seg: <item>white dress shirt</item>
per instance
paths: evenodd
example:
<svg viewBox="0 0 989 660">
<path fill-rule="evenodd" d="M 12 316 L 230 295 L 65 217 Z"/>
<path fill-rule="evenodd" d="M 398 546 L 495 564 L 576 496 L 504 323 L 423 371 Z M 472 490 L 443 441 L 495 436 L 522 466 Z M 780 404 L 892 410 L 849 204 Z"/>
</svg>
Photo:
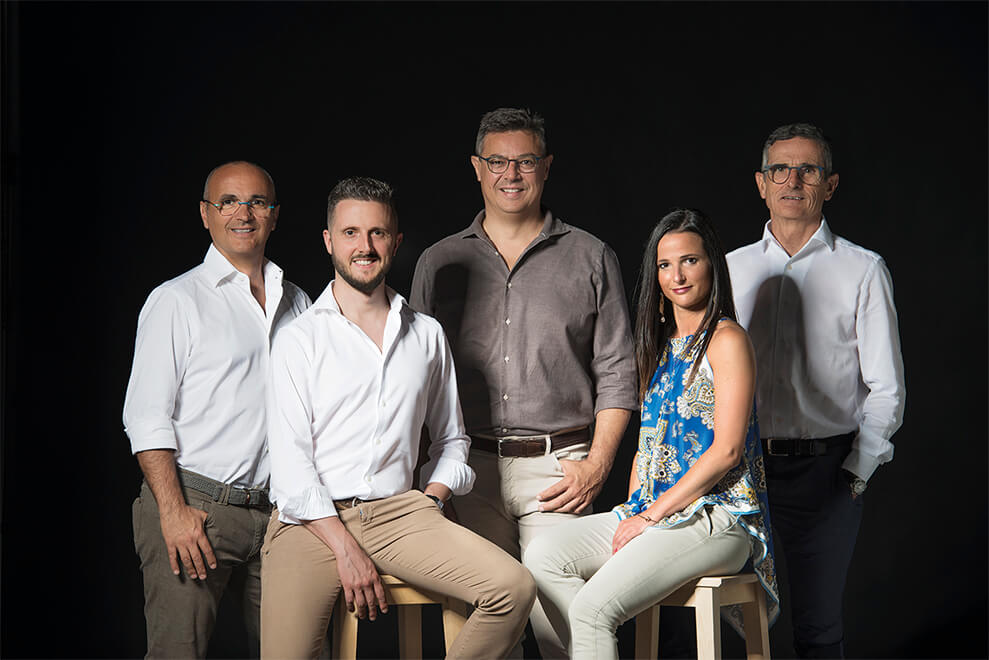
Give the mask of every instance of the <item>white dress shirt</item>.
<svg viewBox="0 0 989 660">
<path fill-rule="evenodd" d="M 475 474 L 466 463 L 470 444 L 463 425 L 452 355 L 439 322 L 410 308 L 402 297 L 389 288 L 385 290 L 390 303 L 381 349 L 355 324 L 341 314 L 330 283 L 314 304 L 279 336 L 273 347 L 270 392 L 269 442 L 272 467 L 271 493 L 283 522 L 294 523 L 337 515 L 333 500 L 383 498 L 410 491 L 418 455 L 421 428 L 425 422 L 430 434 L 429 462 L 421 469 L 421 485 L 439 481 L 460 496 L 472 488 Z"/>
<path fill-rule="evenodd" d="M 879 255 L 832 234 L 823 217 L 819 228 L 797 253 L 790 258 L 766 225 L 762 240 L 727 254 L 739 324 L 747 329 L 755 347 L 758 369 L 758 411 L 762 437 L 821 438 L 857 431 L 852 450 L 842 467 L 867 480 L 879 465 L 892 459 L 894 448 L 889 440 L 901 424 L 905 398 L 904 373 L 890 273 Z"/>
<path fill-rule="evenodd" d="M 123 420 L 133 453 L 155 449 L 174 449 L 177 466 L 217 480 L 247 488 L 266 487 L 269 476 L 266 437 L 265 391 L 268 378 L 270 339 L 310 305 L 308 295 L 283 278 L 282 270 L 269 260 L 264 264 L 265 310 L 251 294 L 249 278 L 234 267 L 212 244 L 202 264 L 156 288 L 149 296 L 139 316 L 133 365 L 124 405 Z"/>
</svg>

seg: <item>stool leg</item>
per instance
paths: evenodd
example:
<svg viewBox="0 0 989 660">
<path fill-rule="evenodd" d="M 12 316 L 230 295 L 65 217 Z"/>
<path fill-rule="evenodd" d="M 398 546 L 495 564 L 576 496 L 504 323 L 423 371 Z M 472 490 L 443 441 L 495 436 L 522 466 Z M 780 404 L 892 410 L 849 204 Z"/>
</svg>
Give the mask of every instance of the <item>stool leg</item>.
<svg viewBox="0 0 989 660">
<path fill-rule="evenodd" d="M 743 622 L 745 636 L 747 659 L 752 660 L 770 660 L 770 649 L 768 631 L 768 618 L 764 591 L 758 583 L 749 584 L 753 592 L 751 601 L 742 604 Z"/>
<path fill-rule="evenodd" d="M 358 619 L 346 609 L 345 600 L 340 593 L 332 615 L 332 625 L 333 629 L 331 657 L 346 660 L 356 660 L 358 624 Z"/>
<path fill-rule="evenodd" d="M 442 613 L 444 633 L 445 649 L 448 652 L 465 624 L 467 616 L 467 608 L 466 604 L 458 600 L 451 598 L 447 598 L 442 605 Z"/>
<path fill-rule="evenodd" d="M 422 660 L 421 615 L 421 605 L 404 605 L 398 606 L 399 644 L 399 655 L 402 660 Z"/>
<path fill-rule="evenodd" d="M 634 658 L 641 660 L 652 660 L 658 656 L 660 605 L 657 604 L 638 614 L 635 618 L 635 647 Z"/>
<path fill-rule="evenodd" d="M 697 636 L 698 660 L 721 660 L 720 596 L 717 589 L 702 587 L 698 587 L 695 592 L 695 608 Z"/>
</svg>

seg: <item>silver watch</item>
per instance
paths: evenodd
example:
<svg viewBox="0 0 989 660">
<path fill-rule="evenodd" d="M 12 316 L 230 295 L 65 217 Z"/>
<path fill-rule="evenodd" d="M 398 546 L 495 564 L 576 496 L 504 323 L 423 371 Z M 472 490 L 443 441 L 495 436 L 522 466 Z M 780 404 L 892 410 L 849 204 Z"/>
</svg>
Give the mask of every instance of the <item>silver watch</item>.
<svg viewBox="0 0 989 660">
<path fill-rule="evenodd" d="M 842 470 L 849 484 L 852 493 L 856 496 L 862 495 L 866 490 L 867 486 L 867 482 L 848 470 Z"/>
<path fill-rule="evenodd" d="M 442 510 L 444 506 L 444 501 L 438 497 L 432 494 L 424 493 L 427 497 L 434 501 L 438 508 Z"/>
</svg>

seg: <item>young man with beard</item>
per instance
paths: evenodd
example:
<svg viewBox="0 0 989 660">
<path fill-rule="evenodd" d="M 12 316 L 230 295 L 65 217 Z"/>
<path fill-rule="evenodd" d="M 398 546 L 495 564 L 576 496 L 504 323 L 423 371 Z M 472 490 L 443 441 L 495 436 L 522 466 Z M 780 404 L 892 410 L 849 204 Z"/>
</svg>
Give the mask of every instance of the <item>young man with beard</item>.
<svg viewBox="0 0 989 660">
<path fill-rule="evenodd" d="M 325 244 L 337 274 L 311 308 L 289 327 L 273 348 L 269 437 L 275 505 L 263 548 L 262 655 L 270 658 L 318 656 L 335 600 L 342 594 L 350 610 L 372 620 L 388 609 L 379 573 L 389 573 L 409 583 L 460 599 L 476 607 L 448 654 L 452 658 L 502 657 L 519 640 L 536 594 L 529 573 L 508 554 L 468 530 L 447 520 L 440 509 L 452 494 L 465 494 L 474 484 L 474 472 L 466 463 L 470 442 L 463 428 L 452 356 L 438 321 L 414 311 L 383 282 L 402 239 L 389 185 L 371 178 L 350 178 L 339 183 L 329 195 Z M 411 488 L 423 424 L 431 433 L 430 460 L 421 470 L 422 492 Z"/>
</svg>

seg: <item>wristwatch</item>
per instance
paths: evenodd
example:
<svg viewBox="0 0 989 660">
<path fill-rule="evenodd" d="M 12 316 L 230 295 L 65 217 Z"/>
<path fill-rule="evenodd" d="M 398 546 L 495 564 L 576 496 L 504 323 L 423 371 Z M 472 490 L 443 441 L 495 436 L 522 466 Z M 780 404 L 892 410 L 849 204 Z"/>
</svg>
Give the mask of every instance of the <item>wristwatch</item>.
<svg viewBox="0 0 989 660">
<path fill-rule="evenodd" d="M 442 510 L 444 506 L 444 501 L 438 497 L 432 494 L 424 493 L 427 497 L 434 501 L 438 508 Z"/>
<path fill-rule="evenodd" d="M 844 475 L 849 484 L 852 493 L 856 496 L 862 495 L 865 491 L 867 487 L 867 482 L 848 470 L 844 469 L 842 470 Z"/>
</svg>

